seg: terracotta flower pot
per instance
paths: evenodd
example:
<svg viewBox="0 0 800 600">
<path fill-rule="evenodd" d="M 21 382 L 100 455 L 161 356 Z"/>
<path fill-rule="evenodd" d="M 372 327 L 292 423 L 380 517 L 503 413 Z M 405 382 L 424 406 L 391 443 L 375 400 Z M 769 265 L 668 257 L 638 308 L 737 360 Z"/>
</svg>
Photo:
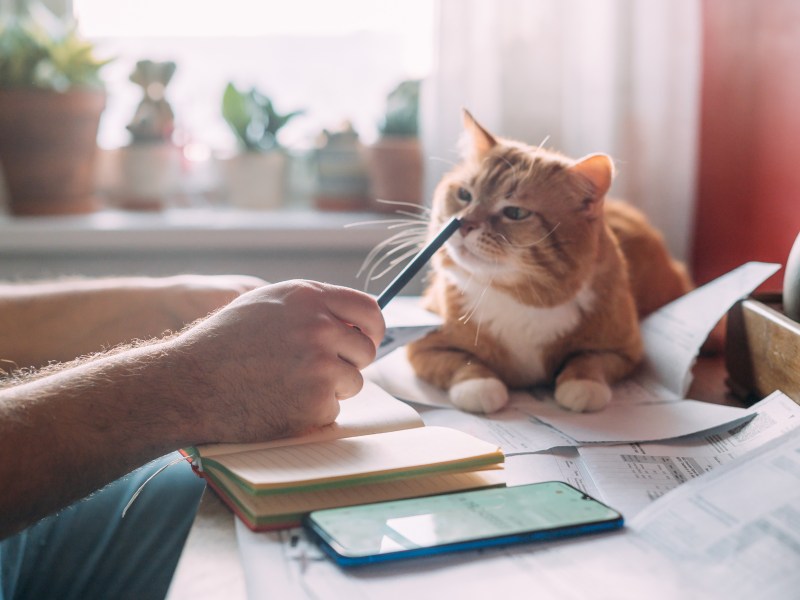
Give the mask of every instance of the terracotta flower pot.
<svg viewBox="0 0 800 600">
<path fill-rule="evenodd" d="M 9 194 L 9 211 L 16 215 L 45 215 L 87 213 L 97 208 L 93 192 L 93 169 L 97 145 L 96 140 L 100 117 L 105 105 L 105 93 L 93 91 L 71 91 L 63 93 L 34 89 L 0 89 L 0 160 Z"/>
<path fill-rule="evenodd" d="M 408 137 L 384 137 L 368 148 L 369 168 L 371 183 L 371 209 L 382 212 L 394 212 L 404 207 L 391 202 L 422 204 L 423 184 L 423 162 L 421 146 L 418 138 Z"/>
</svg>

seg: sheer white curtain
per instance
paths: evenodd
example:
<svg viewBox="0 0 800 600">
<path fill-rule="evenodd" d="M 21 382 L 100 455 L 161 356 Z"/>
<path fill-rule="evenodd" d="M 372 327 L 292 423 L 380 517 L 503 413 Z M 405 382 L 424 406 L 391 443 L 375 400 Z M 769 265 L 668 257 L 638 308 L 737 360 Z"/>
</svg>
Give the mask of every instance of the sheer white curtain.
<svg viewBox="0 0 800 600">
<path fill-rule="evenodd" d="M 425 88 L 423 104 L 423 141 L 430 166 L 427 185 L 428 198 L 437 180 L 457 157 L 456 144 L 461 133 L 460 108 L 465 106 L 493 133 L 534 144 L 542 143 L 576 158 L 592 152 L 605 152 L 614 157 L 618 172 L 612 194 L 641 207 L 664 233 L 671 249 L 679 258 L 686 259 L 690 254 L 695 188 L 701 54 L 699 0 L 440 0 L 438 7 L 437 43 L 434 71 Z"/>
</svg>

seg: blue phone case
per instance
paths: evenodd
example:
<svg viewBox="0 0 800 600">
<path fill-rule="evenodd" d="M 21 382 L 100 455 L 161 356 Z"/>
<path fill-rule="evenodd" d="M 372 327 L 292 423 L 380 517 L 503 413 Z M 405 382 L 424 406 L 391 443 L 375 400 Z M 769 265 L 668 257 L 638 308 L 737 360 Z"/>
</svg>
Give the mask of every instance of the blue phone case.
<svg viewBox="0 0 800 600">
<path fill-rule="evenodd" d="M 312 514 L 305 517 L 303 521 L 304 528 L 323 551 L 340 566 L 351 567 L 428 556 L 524 543 L 549 541 L 616 530 L 624 526 L 624 517 L 615 511 L 617 517 L 605 520 L 543 529 L 539 529 L 505 535 L 500 535 L 430 546 L 406 549 L 391 552 L 371 554 L 363 556 L 353 556 L 342 553 L 336 548 L 339 544 L 313 520 Z M 580 491 L 584 499 L 603 504 Z M 471 492 L 457 492 L 456 495 L 468 494 Z"/>
</svg>

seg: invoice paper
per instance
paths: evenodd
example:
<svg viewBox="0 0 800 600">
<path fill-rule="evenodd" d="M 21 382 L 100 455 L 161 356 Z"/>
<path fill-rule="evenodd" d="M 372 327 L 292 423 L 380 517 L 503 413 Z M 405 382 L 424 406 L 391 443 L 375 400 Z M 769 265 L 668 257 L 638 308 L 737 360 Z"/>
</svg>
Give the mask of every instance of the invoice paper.
<svg viewBox="0 0 800 600">
<path fill-rule="evenodd" d="M 800 407 L 782 392 L 775 392 L 749 409 L 755 418 L 745 424 L 704 435 L 657 444 L 647 443 L 605 446 L 584 446 L 578 450 L 585 466 L 593 479 L 600 498 L 623 513 L 627 518 L 631 518 L 655 500 L 679 485 L 732 460 L 793 429 L 800 427 Z"/>
<path fill-rule="evenodd" d="M 437 599 L 445 595 L 484 600 L 488 597 L 554 599 L 675 600 L 783 600 L 797 597 L 800 578 L 800 429 L 794 429 L 770 442 L 683 485 L 660 498 L 617 533 L 547 544 L 522 546 L 407 561 L 350 570 L 340 569 L 326 559 L 297 531 L 257 535 L 236 523 L 250 597 L 273 595 L 283 598 Z"/>
</svg>

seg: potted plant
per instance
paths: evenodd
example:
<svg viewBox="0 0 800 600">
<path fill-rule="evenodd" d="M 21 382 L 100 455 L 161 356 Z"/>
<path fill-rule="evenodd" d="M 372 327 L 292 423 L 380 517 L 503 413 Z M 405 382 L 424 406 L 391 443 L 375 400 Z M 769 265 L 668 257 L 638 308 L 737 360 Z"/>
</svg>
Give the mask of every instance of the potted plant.
<svg viewBox="0 0 800 600">
<path fill-rule="evenodd" d="M 181 195 L 183 163 L 182 149 L 172 142 L 175 125 L 174 111 L 166 98 L 166 89 L 176 70 L 176 63 L 172 61 L 155 61 L 144 59 L 137 62 L 129 77 L 130 81 L 141 88 L 142 96 L 131 121 L 126 127 L 132 136 L 129 145 L 114 149 L 101 151 L 101 179 L 97 185 L 112 206 L 134 210 L 159 210 L 176 201 Z"/>
<path fill-rule="evenodd" d="M 386 112 L 383 120 L 379 127 L 380 138 L 368 148 L 371 187 L 371 209 L 379 211 L 396 211 L 400 204 L 422 204 L 423 170 L 422 150 L 419 138 L 419 98 L 421 81 L 417 80 L 407 80 L 402 82 L 387 95 Z"/>
<path fill-rule="evenodd" d="M 364 211 L 369 201 L 369 175 L 366 163 L 365 150 L 351 122 L 347 121 L 337 130 L 323 129 L 318 139 L 318 144 L 314 155 L 315 177 L 314 206 L 321 210 L 335 210 Z"/>
<path fill-rule="evenodd" d="M 288 156 L 278 139 L 279 132 L 289 121 L 304 111 L 298 110 L 283 114 L 276 111 L 271 99 L 255 88 L 245 91 L 238 89 L 230 82 L 224 92 L 222 102 L 222 115 L 236 136 L 240 151 L 237 155 L 223 162 L 228 199 L 231 204 L 242 207 L 266 209 L 278 207 L 283 202 L 286 191 L 285 185 Z"/>
<path fill-rule="evenodd" d="M 69 214 L 89 212 L 97 208 L 93 193 L 93 169 L 97 145 L 96 140 L 100 117 L 105 105 L 105 93 L 99 73 L 106 61 L 95 59 L 93 46 L 78 35 L 74 24 L 63 24 L 41 6 L 34 3 L 26 13 L 5 17 L 0 26 L 0 159 L 9 196 L 8 201 L 10 213 L 18 215 Z"/>
</svg>

